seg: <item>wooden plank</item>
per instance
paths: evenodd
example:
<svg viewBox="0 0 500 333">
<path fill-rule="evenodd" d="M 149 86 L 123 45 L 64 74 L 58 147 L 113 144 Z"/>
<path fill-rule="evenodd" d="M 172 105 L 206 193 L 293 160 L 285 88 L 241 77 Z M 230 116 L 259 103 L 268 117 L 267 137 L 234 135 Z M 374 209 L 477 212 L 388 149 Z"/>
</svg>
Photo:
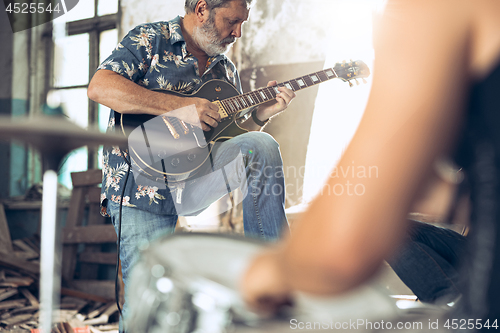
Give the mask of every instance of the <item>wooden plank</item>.
<svg viewBox="0 0 500 333">
<path fill-rule="evenodd" d="M 21 250 L 28 253 L 33 253 L 36 255 L 38 255 L 38 253 L 34 250 L 27 244 L 21 239 L 17 239 L 11 242 Z"/>
<path fill-rule="evenodd" d="M 10 311 L 10 315 L 13 316 L 23 313 L 33 313 L 38 311 L 39 310 L 39 306 L 28 306 L 21 308 Z"/>
<path fill-rule="evenodd" d="M 38 300 L 28 289 L 24 288 L 20 288 L 20 291 L 23 295 L 30 303 L 33 306 L 38 306 L 39 304 Z"/>
<path fill-rule="evenodd" d="M 32 319 L 33 315 L 31 314 L 22 314 L 20 315 L 14 316 L 14 317 L 2 320 L 0 323 L 7 326 L 17 325 L 23 323 Z"/>
<path fill-rule="evenodd" d="M 73 187 L 85 186 L 94 185 L 100 184 L 102 181 L 102 170 L 98 169 L 92 169 L 87 171 L 81 172 L 75 172 L 71 173 L 71 175 Z"/>
<path fill-rule="evenodd" d="M 100 316 L 96 318 L 90 319 L 84 321 L 83 324 L 88 325 L 96 325 L 105 324 L 109 322 L 109 317 L 114 313 L 118 311 L 118 308 L 116 303 L 110 303 L 107 308 Z"/>
<path fill-rule="evenodd" d="M 79 226 L 82 224 L 82 220 L 85 203 L 85 199 L 86 189 L 81 187 L 75 187 L 72 191 L 72 195 L 70 200 L 70 204 L 67 218 L 66 223 L 66 227 L 70 227 Z"/>
<path fill-rule="evenodd" d="M 14 246 L 21 250 L 22 251 L 15 251 L 14 254 L 19 257 L 22 258 L 29 260 L 30 259 L 35 259 L 39 258 L 39 253 L 34 250 L 27 244 L 22 240 L 21 239 L 17 239 L 12 242 Z"/>
<path fill-rule="evenodd" d="M 72 194 L 70 204 L 66 221 L 66 228 L 71 228 L 79 226 L 82 224 L 82 219 L 84 210 L 86 189 L 82 187 L 73 187 Z M 71 281 L 73 279 L 76 266 L 77 245 L 63 245 L 63 255 L 61 269 L 61 273 L 63 280 L 67 281 Z"/>
<path fill-rule="evenodd" d="M 5 252 L 7 253 L 12 252 L 13 248 L 12 247 L 12 243 L 9 229 L 5 212 L 4 206 L 1 202 L 0 204 L 0 252 Z"/>
<path fill-rule="evenodd" d="M 26 273 L 31 276 L 35 275 L 35 276 L 39 275 L 39 271 L 40 269 L 39 264 L 32 263 L 10 254 L 2 254 L 0 257 L 0 265 L 9 268 L 16 270 L 20 273 Z"/>
<path fill-rule="evenodd" d="M 87 201 L 90 202 L 89 217 L 88 221 L 90 225 L 95 224 L 101 224 L 105 221 L 97 214 L 95 206 L 99 207 L 98 203 L 100 199 L 100 191 L 96 185 L 101 183 L 102 177 L 102 171 L 98 169 L 83 172 L 71 173 L 73 189 L 67 220 L 66 227 L 63 231 L 62 241 L 64 245 L 63 250 L 62 275 L 63 279 L 68 282 L 72 281 L 73 279 L 76 266 L 77 248 L 76 244 L 83 243 L 91 243 L 116 242 L 116 236 L 106 228 L 101 230 L 97 229 L 89 229 L 89 227 L 81 227 L 84 210 Z M 85 267 L 83 274 L 89 277 L 97 277 L 97 268 L 91 268 Z M 94 248 L 93 251 L 99 251 L 101 248 Z"/>
<path fill-rule="evenodd" d="M 4 278 L 8 275 L 10 276 L 21 277 L 24 275 L 22 274 L 18 271 L 14 269 L 6 269 L 4 270 L 5 274 L 2 279 L 6 279 Z"/>
<path fill-rule="evenodd" d="M 20 328 L 27 330 L 31 332 L 31 330 L 36 328 L 37 326 L 38 328 L 38 322 L 32 320 L 27 322 L 26 322 L 19 325 Z"/>
<path fill-rule="evenodd" d="M 29 238 L 24 238 L 23 241 L 35 252 L 39 254 L 40 254 L 40 245 L 38 240 L 33 237 Z"/>
<path fill-rule="evenodd" d="M 91 203 L 95 203 L 100 204 L 100 202 L 101 188 L 97 187 L 89 187 L 88 192 L 88 202 Z"/>
<path fill-rule="evenodd" d="M 19 293 L 17 289 L 9 289 L 1 293 L 0 294 L 0 301 L 2 301 L 11 297 Z"/>
<path fill-rule="evenodd" d="M 79 261 L 84 263 L 97 264 L 116 265 L 117 259 L 117 253 L 92 252 L 82 252 L 79 256 Z"/>
<path fill-rule="evenodd" d="M 95 203 L 91 204 L 89 204 L 88 224 L 86 225 L 99 225 L 106 224 L 106 217 L 102 216 L 100 213 L 100 208 L 99 204 Z"/>
<path fill-rule="evenodd" d="M 91 301 L 85 299 L 67 296 L 66 296 L 61 299 L 60 305 L 60 309 L 65 310 L 72 310 L 77 312 L 75 313 L 79 313 L 83 308 L 88 306 Z M 103 304 L 100 302 L 93 302 L 92 300 L 93 303 L 98 304 Z"/>
<path fill-rule="evenodd" d="M 100 213 L 100 207 L 99 203 L 100 199 L 100 188 L 92 187 L 88 189 L 88 198 L 89 202 L 88 211 L 88 226 L 99 225 L 105 224 L 106 220 Z M 80 279 L 98 279 L 99 268 L 97 264 L 82 263 L 80 271 Z M 86 244 L 84 251 L 86 253 L 100 253 L 102 249 L 102 244 Z"/>
<path fill-rule="evenodd" d="M 61 295 L 74 297 L 103 303 L 108 303 L 106 302 L 112 301 L 113 298 L 105 297 L 104 297 L 87 292 L 82 291 L 63 287 L 62 289 L 61 287 Z M 75 279 L 73 283 L 76 281 Z"/>
<path fill-rule="evenodd" d="M 1 281 L 0 282 L 0 286 L 8 285 L 10 286 L 11 285 L 17 287 L 27 287 L 33 284 L 34 280 L 30 277 L 8 277 Z"/>
<path fill-rule="evenodd" d="M 54 322 L 60 323 L 59 324 L 63 323 L 68 322 L 72 319 L 75 319 L 80 320 L 74 317 L 78 314 L 78 311 L 74 310 L 55 310 L 54 313 Z M 60 333 L 58 332 L 60 331 L 53 332 L 53 331 L 50 333 Z M 67 332 L 59 332 L 61 333 L 65 333 Z"/>
<path fill-rule="evenodd" d="M 23 259 L 27 260 L 38 259 L 39 257 L 39 255 L 35 253 L 30 253 L 17 251 L 13 252 L 15 256 L 16 256 Z"/>
<path fill-rule="evenodd" d="M 100 306 L 96 309 L 88 313 L 90 314 L 87 315 L 87 319 L 92 319 L 100 315 L 106 310 L 110 307 L 109 303 L 105 304 Z"/>
<path fill-rule="evenodd" d="M 15 308 L 24 307 L 26 303 L 26 300 L 22 299 L 24 300 L 18 300 L 6 301 L 0 302 L 0 310 L 12 309 Z"/>
<path fill-rule="evenodd" d="M 93 226 L 80 227 L 66 228 L 63 229 L 63 244 L 95 243 L 116 243 L 117 239 L 114 227 L 111 225 L 97 225 Z"/>
<path fill-rule="evenodd" d="M 17 200 L 4 200 L 3 203 L 5 207 L 6 210 L 40 210 L 42 205 L 42 201 L 40 200 L 31 201 Z M 68 208 L 69 206 L 69 201 L 65 200 L 66 201 L 58 202 L 58 209 L 64 208 Z"/>
<path fill-rule="evenodd" d="M 71 287 L 76 290 L 78 290 L 99 296 L 110 301 L 114 300 L 115 296 L 115 287 L 114 280 L 73 280 Z"/>
</svg>

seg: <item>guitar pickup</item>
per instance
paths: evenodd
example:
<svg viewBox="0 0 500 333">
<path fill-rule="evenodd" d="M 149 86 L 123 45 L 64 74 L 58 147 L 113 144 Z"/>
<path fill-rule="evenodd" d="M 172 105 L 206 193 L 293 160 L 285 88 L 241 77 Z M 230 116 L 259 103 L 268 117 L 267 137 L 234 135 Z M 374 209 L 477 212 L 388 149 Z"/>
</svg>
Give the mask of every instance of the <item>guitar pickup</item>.
<svg viewBox="0 0 500 333">
<path fill-rule="evenodd" d="M 185 135 L 189 133 L 189 129 L 184 121 L 180 120 L 179 121 L 184 131 L 184 133 Z"/>
<path fill-rule="evenodd" d="M 218 112 L 221 116 L 221 118 L 227 118 L 228 116 L 227 112 L 226 111 L 223 107 L 221 103 L 219 102 L 221 101 L 214 101 L 213 103 L 217 104 L 218 108 Z"/>
</svg>

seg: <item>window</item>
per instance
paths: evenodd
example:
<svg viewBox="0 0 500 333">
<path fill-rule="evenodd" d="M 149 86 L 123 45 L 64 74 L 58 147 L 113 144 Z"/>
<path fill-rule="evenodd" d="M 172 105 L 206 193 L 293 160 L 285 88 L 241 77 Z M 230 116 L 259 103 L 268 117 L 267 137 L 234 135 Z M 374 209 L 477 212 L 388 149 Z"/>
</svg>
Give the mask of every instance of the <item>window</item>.
<svg viewBox="0 0 500 333">
<path fill-rule="evenodd" d="M 317 98 L 316 98 L 306 159 L 303 194 L 303 202 L 310 202 L 320 191 L 351 140 L 357 128 L 363 114 L 371 86 L 371 77 L 367 83 L 351 88 L 344 82 L 339 80 L 319 86 Z M 372 22 L 373 16 L 382 2 L 370 0 L 360 1 L 343 1 L 327 3 L 331 10 L 326 12 L 333 13 L 327 30 L 327 39 L 330 45 L 325 62 L 325 68 L 333 67 L 335 63 L 343 59 L 363 60 L 371 69 L 374 57 L 372 43 Z M 344 191 L 354 191 L 354 188 L 358 183 L 354 183 L 351 188 L 347 185 L 333 189 L 331 193 L 338 195 Z M 357 23 L 351 26 L 348 35 L 342 27 L 350 25 L 352 17 L 344 13 L 356 13 Z M 338 170 L 338 172 L 351 172 L 368 166 L 359 165 L 354 160 L 350 170 Z M 359 179 L 358 192 L 361 193 L 363 179 Z"/>
<path fill-rule="evenodd" d="M 51 84 L 51 89 L 56 91 L 60 99 L 65 115 L 76 124 L 85 128 L 94 128 L 105 131 L 109 115 L 109 109 L 87 99 L 87 89 L 89 82 L 100 62 L 109 55 L 118 42 L 119 0 L 80 0 L 76 6 L 66 14 L 53 21 L 53 35 L 54 47 L 53 70 Z M 72 188 L 70 173 L 99 167 L 101 149 L 82 147 L 70 153 L 62 165 L 59 174 L 59 182 L 69 188 Z"/>
</svg>

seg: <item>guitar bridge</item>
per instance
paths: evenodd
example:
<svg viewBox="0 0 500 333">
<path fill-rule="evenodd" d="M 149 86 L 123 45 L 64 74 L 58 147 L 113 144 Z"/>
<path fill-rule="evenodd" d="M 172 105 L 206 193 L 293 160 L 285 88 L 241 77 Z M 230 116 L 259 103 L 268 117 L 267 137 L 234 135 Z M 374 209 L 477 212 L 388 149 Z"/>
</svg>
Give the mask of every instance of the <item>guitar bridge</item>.
<svg viewBox="0 0 500 333">
<path fill-rule="evenodd" d="M 174 138 L 175 139 L 179 139 L 180 137 L 180 136 L 174 127 L 170 122 L 170 121 L 166 119 L 166 116 L 163 116 L 162 118 L 167 127 L 171 134 Z"/>
</svg>

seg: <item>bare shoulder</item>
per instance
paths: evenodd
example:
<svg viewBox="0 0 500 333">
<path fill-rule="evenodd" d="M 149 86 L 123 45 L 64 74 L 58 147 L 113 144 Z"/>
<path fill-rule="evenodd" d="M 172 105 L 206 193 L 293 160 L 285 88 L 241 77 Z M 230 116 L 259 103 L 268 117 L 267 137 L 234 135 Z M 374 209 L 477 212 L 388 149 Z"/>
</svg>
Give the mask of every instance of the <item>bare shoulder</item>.
<svg viewBox="0 0 500 333">
<path fill-rule="evenodd" d="M 500 1 L 496 0 L 471 0 L 469 9 L 471 13 L 473 29 L 471 31 L 471 35 L 473 42 L 471 45 L 473 51 L 471 55 L 471 69 L 475 77 L 479 79 L 487 75 L 500 61 Z"/>
<path fill-rule="evenodd" d="M 379 26 L 381 39 L 377 41 L 381 43 L 380 48 L 390 51 L 391 42 L 414 52 L 418 48 L 420 54 L 427 52 L 434 55 L 438 53 L 449 59 L 450 55 L 456 56 L 457 52 L 464 55 L 468 72 L 475 78 L 481 78 L 490 72 L 492 68 L 500 62 L 500 19 L 500 1 L 496 0 L 388 0 Z"/>
<path fill-rule="evenodd" d="M 435 47 L 432 42 L 435 41 L 444 49 L 445 46 L 441 44 L 443 40 L 455 41 L 462 40 L 467 36 L 471 25 L 471 15 L 470 8 L 473 8 L 468 0 L 388 0 L 385 6 L 380 20 L 375 32 L 381 39 L 375 41 L 384 43 L 384 38 L 397 42 L 403 41 L 412 44 L 416 41 L 422 41 L 422 46 L 427 45 Z"/>
<path fill-rule="evenodd" d="M 417 34 L 420 32 L 424 33 L 427 31 L 432 30 L 438 33 L 442 32 L 451 31 L 458 26 L 466 27 L 470 24 L 471 14 L 471 10 L 476 7 L 471 5 L 472 1 L 466 0 L 388 0 L 384 7 L 382 24 L 400 26 L 404 28 L 410 27 L 416 29 L 413 33 Z"/>
</svg>

